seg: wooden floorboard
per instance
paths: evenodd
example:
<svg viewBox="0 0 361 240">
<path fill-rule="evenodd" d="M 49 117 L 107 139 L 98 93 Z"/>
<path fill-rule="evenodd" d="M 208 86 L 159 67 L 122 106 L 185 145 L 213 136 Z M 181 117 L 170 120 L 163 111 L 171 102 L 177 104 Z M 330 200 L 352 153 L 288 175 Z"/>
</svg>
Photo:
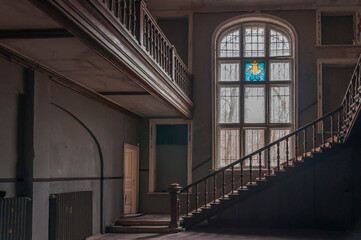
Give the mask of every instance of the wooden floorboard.
<svg viewBox="0 0 361 240">
<path fill-rule="evenodd" d="M 210 240 L 214 239 L 231 240 L 235 239 L 264 240 L 308 240 L 313 239 L 326 240 L 343 239 L 352 240 L 361 239 L 361 233 L 327 231 L 303 229 L 295 230 L 279 229 L 275 230 L 271 229 L 256 229 L 248 230 L 226 229 L 215 229 L 199 228 L 191 231 L 181 232 L 173 234 L 137 234 L 139 233 L 131 234 L 108 234 L 90 237 L 86 240 L 116 240 L 125 239 L 129 240 L 158 239 L 174 239 L 179 240 L 183 239 L 198 240 Z"/>
</svg>

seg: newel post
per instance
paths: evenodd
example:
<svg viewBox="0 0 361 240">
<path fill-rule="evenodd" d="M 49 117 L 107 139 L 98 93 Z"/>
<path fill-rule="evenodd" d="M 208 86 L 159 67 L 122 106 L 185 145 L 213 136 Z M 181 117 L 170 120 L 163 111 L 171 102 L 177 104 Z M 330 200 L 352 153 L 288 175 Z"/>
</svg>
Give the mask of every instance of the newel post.
<svg viewBox="0 0 361 240">
<path fill-rule="evenodd" d="M 178 231 L 180 230 L 179 219 L 179 196 L 181 188 L 181 186 L 180 185 L 176 183 L 172 183 L 169 188 L 171 205 L 171 221 L 169 225 L 170 231 Z"/>
</svg>

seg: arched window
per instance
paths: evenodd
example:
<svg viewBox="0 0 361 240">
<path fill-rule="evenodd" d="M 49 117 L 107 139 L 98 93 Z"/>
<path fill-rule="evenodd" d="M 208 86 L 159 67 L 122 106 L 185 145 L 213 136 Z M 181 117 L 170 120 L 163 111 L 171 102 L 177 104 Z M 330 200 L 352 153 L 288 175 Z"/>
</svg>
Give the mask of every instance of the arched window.
<svg viewBox="0 0 361 240">
<path fill-rule="evenodd" d="M 291 31 L 282 25 L 278 25 L 275 21 L 259 20 L 252 19 L 250 20 L 244 19 L 232 25 L 230 24 L 218 33 L 215 43 L 215 87 L 214 91 L 215 111 L 215 167 L 218 168 L 226 165 L 268 144 L 289 133 L 293 130 L 295 121 L 294 112 L 294 61 L 293 36 Z M 270 150 L 271 166 L 277 165 L 276 150 Z M 265 161 L 266 156 L 261 155 L 262 163 L 266 167 L 267 161 Z M 253 158 L 254 166 L 258 165 L 258 156 Z M 281 162 L 286 158 L 281 155 Z M 280 150 L 286 147 L 281 144 Z M 246 161 L 245 166 L 250 165 Z"/>
</svg>

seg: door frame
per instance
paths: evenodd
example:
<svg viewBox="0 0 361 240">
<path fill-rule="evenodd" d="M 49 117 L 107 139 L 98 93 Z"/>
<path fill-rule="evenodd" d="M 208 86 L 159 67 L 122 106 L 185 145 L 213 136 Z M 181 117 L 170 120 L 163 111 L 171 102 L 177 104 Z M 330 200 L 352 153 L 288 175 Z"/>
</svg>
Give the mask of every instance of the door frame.
<svg viewBox="0 0 361 240">
<path fill-rule="evenodd" d="M 123 212 L 124 216 L 125 205 L 124 196 L 125 196 L 124 192 L 125 188 L 125 156 L 127 148 L 136 152 L 136 169 L 135 173 L 136 183 L 136 196 L 135 200 L 136 208 L 136 213 L 138 213 L 139 209 L 139 146 L 126 143 L 124 143 L 123 150 L 123 207 Z"/>
<path fill-rule="evenodd" d="M 149 135 L 150 133 L 149 140 L 149 184 L 148 193 L 155 193 L 156 165 L 156 147 L 155 149 L 156 141 L 156 124 L 163 124 L 178 125 L 182 124 L 187 125 L 188 130 L 187 137 L 187 184 L 191 184 L 192 182 L 192 134 L 193 130 L 192 125 L 192 121 L 183 119 L 150 119 L 149 128 Z M 169 193 L 164 193 L 167 194 Z"/>
</svg>

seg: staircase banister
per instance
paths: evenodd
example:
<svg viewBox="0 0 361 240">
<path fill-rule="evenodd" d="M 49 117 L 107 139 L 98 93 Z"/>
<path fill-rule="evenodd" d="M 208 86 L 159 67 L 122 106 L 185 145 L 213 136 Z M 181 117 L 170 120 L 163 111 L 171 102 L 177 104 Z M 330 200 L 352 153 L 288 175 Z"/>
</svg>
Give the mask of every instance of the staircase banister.
<svg viewBox="0 0 361 240">
<path fill-rule="evenodd" d="M 143 14 L 147 16 L 154 26 L 156 30 L 160 33 L 162 37 L 165 41 L 171 48 L 172 44 L 168 39 L 161 29 L 157 23 L 157 22 L 152 15 L 148 9 L 144 0 L 140 0 L 141 4 L 141 5 L 143 8 Z"/>
<path fill-rule="evenodd" d="M 356 74 L 358 67 L 361 67 L 359 66 L 361 63 L 361 54 L 360 54 L 355 68 L 352 75 L 351 79 L 345 93 L 345 95 L 342 101 L 342 105 L 344 105 L 344 104 L 347 100 L 347 95 L 349 91 L 350 87 L 351 88 L 353 84 L 352 78 L 353 79 Z"/>
<path fill-rule="evenodd" d="M 197 181 L 186 186 L 180 190 L 180 193 L 184 192 L 190 188 L 214 176 L 215 175 L 233 167 L 234 166 L 246 160 L 247 160 L 253 156 L 262 152 L 265 150 L 270 148 L 285 140 L 306 129 L 314 125 L 339 111 L 343 109 L 343 105 L 340 105 L 339 107 L 334 110 L 315 120 L 307 124 L 302 127 L 283 137 L 259 149 L 253 152 L 234 162 L 225 166 L 206 176 L 198 180 Z"/>
<path fill-rule="evenodd" d="M 188 77 L 192 77 L 192 75 L 188 69 L 188 68 L 182 60 L 179 55 L 176 49 L 177 48 L 174 48 L 174 52 L 175 56 L 178 60 L 183 68 L 185 69 L 186 73 L 188 76 Z"/>
</svg>

